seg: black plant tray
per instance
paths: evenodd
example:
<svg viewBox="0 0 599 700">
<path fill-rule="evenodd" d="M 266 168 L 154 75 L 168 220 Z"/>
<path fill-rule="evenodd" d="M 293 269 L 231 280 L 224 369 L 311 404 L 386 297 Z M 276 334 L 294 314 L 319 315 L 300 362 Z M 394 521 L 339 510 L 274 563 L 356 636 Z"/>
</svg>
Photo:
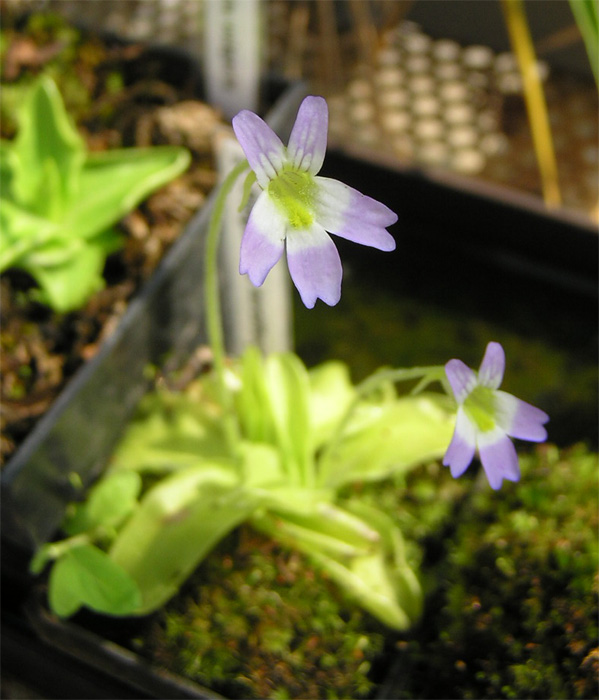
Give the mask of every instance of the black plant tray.
<svg viewBox="0 0 599 700">
<path fill-rule="evenodd" d="M 440 258 L 447 251 L 489 263 L 502 270 L 517 271 L 530 282 L 563 290 L 573 298 L 584 297 L 596 299 L 599 263 L 599 232 L 597 224 L 580 212 L 566 209 L 547 209 L 540 197 L 505 187 L 437 169 L 420 169 L 357 147 L 334 144 L 327 156 L 322 174 L 341 179 L 375 195 L 398 212 L 399 221 L 394 230 L 400 246 L 406 243 L 411 250 L 415 239 L 421 239 L 423 251 L 434 246 L 442 252 L 433 257 Z"/>
<path fill-rule="evenodd" d="M 63 655 L 62 663 L 79 664 L 96 675 L 98 683 L 110 688 L 119 682 L 122 686 L 120 692 L 134 693 L 130 697 L 158 698 L 168 700 L 182 698 L 201 698 L 205 700 L 218 700 L 223 697 L 189 680 L 160 668 L 116 642 L 109 640 L 110 633 L 104 634 L 101 627 L 117 628 L 126 637 L 143 628 L 144 619 L 119 620 L 117 625 L 110 619 L 83 613 L 77 619 L 62 621 L 48 612 L 43 603 L 32 599 L 27 606 L 28 620 L 41 643 L 59 650 Z"/>
</svg>

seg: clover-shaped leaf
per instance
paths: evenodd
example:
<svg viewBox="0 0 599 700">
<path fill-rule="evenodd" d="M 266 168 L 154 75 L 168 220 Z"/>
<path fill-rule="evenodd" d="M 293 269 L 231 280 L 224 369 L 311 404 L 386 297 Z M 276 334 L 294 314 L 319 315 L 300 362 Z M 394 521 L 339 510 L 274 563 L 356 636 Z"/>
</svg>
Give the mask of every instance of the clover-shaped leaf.
<svg viewBox="0 0 599 700">
<path fill-rule="evenodd" d="M 126 615 L 135 614 L 141 603 L 141 595 L 138 587 L 132 578 L 104 552 L 92 545 L 83 545 L 70 549 L 53 566 L 49 581 L 49 604 L 54 613 L 62 617 L 68 617 L 84 606 L 101 613 L 116 615 Z"/>
</svg>

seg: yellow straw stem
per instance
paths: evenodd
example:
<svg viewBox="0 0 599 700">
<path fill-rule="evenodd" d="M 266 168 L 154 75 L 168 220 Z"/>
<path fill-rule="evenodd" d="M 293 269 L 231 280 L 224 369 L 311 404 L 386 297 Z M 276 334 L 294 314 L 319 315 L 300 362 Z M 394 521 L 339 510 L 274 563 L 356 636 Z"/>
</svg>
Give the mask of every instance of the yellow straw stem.
<svg viewBox="0 0 599 700">
<path fill-rule="evenodd" d="M 560 206 L 561 202 L 557 165 L 549 123 L 548 112 L 542 85 L 538 72 L 536 56 L 526 17 L 522 0 L 502 0 L 502 6 L 513 50 L 517 58 L 523 83 L 524 94 L 542 185 L 543 194 L 546 205 L 551 208 Z"/>
</svg>

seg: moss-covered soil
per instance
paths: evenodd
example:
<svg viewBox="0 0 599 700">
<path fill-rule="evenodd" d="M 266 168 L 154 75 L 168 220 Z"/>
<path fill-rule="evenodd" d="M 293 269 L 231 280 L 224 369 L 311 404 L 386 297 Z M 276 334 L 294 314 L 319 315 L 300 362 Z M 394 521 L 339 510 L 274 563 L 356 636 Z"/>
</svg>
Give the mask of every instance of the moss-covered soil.
<svg viewBox="0 0 599 700">
<path fill-rule="evenodd" d="M 230 537 L 202 565 L 177 598 L 153 618 L 147 634 L 132 641 L 132 648 L 159 664 L 230 698 L 360 698 L 596 698 L 599 663 L 597 636 L 597 512 L 597 456 L 581 445 L 561 452 L 551 444 L 522 455 L 522 480 L 494 493 L 474 467 L 464 479 L 453 480 L 446 469 L 433 462 L 404 479 L 361 488 L 363 498 L 374 500 L 397 519 L 409 543 L 409 559 L 419 565 L 427 602 L 421 623 L 407 633 L 394 633 L 385 629 L 347 599 L 301 555 L 285 550 L 244 528 Z"/>
<path fill-rule="evenodd" d="M 145 636 L 134 641 L 133 646 L 156 663 L 230 698 L 288 698 L 367 697 L 375 684 L 370 675 L 379 676 L 383 669 L 373 666 L 384 648 L 384 628 L 354 605 L 340 598 L 336 589 L 298 553 L 286 551 L 248 528 L 243 528 L 221 544 L 203 564 L 177 597 L 154 620 Z"/>
<path fill-rule="evenodd" d="M 521 457 L 522 481 L 496 492 L 475 482 L 473 493 L 466 498 L 453 525 L 453 531 L 440 545 L 443 554 L 432 568 L 424 567 L 429 594 L 426 612 L 419 626 L 399 643 L 397 674 L 387 697 L 410 698 L 596 698 L 599 680 L 598 615 L 598 456 L 580 445 L 561 452 L 554 445 L 544 445 Z"/>
</svg>

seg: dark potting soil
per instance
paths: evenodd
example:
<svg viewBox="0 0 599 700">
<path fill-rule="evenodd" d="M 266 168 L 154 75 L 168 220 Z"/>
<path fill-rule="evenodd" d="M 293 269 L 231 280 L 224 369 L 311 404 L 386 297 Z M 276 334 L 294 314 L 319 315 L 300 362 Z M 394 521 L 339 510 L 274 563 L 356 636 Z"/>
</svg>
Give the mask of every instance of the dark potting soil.
<svg viewBox="0 0 599 700">
<path fill-rule="evenodd" d="M 102 342 L 112 333 L 132 297 L 149 277 L 192 215 L 201 207 L 215 182 L 212 136 L 222 122 L 217 111 L 197 100 L 197 75 L 178 57 L 137 44 L 123 44 L 83 33 L 56 16 L 41 13 L 17 22 L 3 16 L 2 43 L 2 138 L 13 138 L 16 127 L 16 112 L 24 91 L 42 70 L 55 78 L 70 113 L 91 150 L 169 144 L 184 145 L 192 152 L 192 164 L 186 172 L 155 193 L 122 220 L 117 227 L 124 237 L 124 248 L 108 257 L 104 272 L 106 286 L 89 300 L 84 308 L 70 313 L 57 313 L 32 299 L 36 284 L 28 274 L 12 268 L 0 277 L 1 301 L 1 422 L 0 459 L 3 464 L 22 442 L 80 366 L 94 356 Z"/>
</svg>

